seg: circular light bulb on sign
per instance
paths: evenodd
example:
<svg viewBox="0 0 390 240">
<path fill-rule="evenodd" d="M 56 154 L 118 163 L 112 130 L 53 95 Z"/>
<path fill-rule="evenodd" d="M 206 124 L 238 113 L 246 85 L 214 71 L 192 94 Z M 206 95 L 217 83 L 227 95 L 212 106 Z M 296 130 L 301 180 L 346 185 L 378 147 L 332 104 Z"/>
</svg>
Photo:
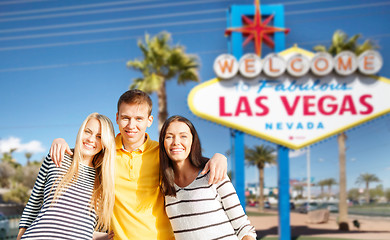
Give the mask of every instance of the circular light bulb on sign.
<svg viewBox="0 0 390 240">
<path fill-rule="evenodd" d="M 310 65 L 311 70 L 315 75 L 320 76 L 324 76 L 329 74 L 333 69 L 334 64 L 333 59 L 333 58 L 329 53 L 323 52 L 319 52 L 315 54 L 311 61 L 311 67 Z"/>
<path fill-rule="evenodd" d="M 275 53 L 270 53 L 264 58 L 263 65 L 263 72 L 267 75 L 271 77 L 278 77 L 282 75 L 285 72 L 286 68 L 286 63 L 284 59 L 282 57 Z"/>
<path fill-rule="evenodd" d="M 233 55 L 227 54 L 220 54 L 215 60 L 213 65 L 214 71 L 217 76 L 222 79 L 228 79 L 232 78 L 237 75 L 238 69 L 238 63 L 236 59 Z"/>
<path fill-rule="evenodd" d="M 240 58 L 239 65 L 239 70 L 242 76 L 243 76 L 247 78 L 251 78 L 255 77 L 259 75 L 262 69 L 262 65 L 261 60 L 256 54 L 252 53 L 249 53 L 244 55 Z"/>
<path fill-rule="evenodd" d="M 360 72 L 364 74 L 369 75 L 375 74 L 379 72 L 383 65 L 383 60 L 379 52 L 372 50 L 368 50 L 359 55 L 358 60 L 358 67 Z"/>
<path fill-rule="evenodd" d="M 308 59 L 304 56 L 301 54 L 297 53 L 290 57 L 288 61 L 287 62 L 287 72 L 291 75 L 295 77 L 300 77 L 304 75 L 309 71 L 310 67 L 310 63 Z"/>
<path fill-rule="evenodd" d="M 339 75 L 346 76 L 351 74 L 356 71 L 357 67 L 357 61 L 356 56 L 353 52 L 349 51 L 343 51 L 336 55 L 334 59 L 335 70 Z"/>
</svg>

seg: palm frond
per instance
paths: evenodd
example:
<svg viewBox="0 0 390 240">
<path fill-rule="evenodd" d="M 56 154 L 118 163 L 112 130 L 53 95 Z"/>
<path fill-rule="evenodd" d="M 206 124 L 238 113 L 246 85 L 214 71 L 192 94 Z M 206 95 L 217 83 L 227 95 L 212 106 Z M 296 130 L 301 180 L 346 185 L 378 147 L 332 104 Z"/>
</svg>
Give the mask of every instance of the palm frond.
<svg viewBox="0 0 390 240">
<path fill-rule="evenodd" d="M 368 181 L 368 183 L 373 182 L 378 182 L 380 181 L 378 177 L 374 174 L 365 173 L 360 175 L 359 176 L 356 181 L 357 184 L 367 183 Z"/>
<path fill-rule="evenodd" d="M 142 71 L 145 69 L 145 63 L 142 61 L 136 59 L 132 61 L 128 61 L 126 65 L 127 65 L 128 68 L 131 68 L 135 70 Z"/>
<path fill-rule="evenodd" d="M 130 85 L 130 89 L 139 89 L 149 94 L 156 91 L 160 89 L 163 79 L 163 77 L 156 75 L 158 74 L 153 73 L 143 78 L 138 78 L 134 79 L 132 84 Z"/>
<path fill-rule="evenodd" d="M 326 46 L 322 45 L 318 45 L 314 47 L 313 50 L 317 52 L 327 52 Z"/>
<path fill-rule="evenodd" d="M 332 41 L 332 45 L 336 46 L 340 46 L 343 45 L 347 38 L 347 37 L 346 33 L 340 30 L 338 30 L 333 34 Z"/>
<path fill-rule="evenodd" d="M 189 70 L 183 71 L 178 75 L 177 80 L 178 84 L 184 84 L 189 81 L 199 82 L 199 78 L 198 73 L 195 68 L 190 68 Z"/>
<path fill-rule="evenodd" d="M 144 57 L 144 58 L 148 58 L 149 51 L 148 50 L 147 45 L 144 45 L 142 41 L 139 41 L 138 43 L 138 47 L 139 47 Z"/>
<path fill-rule="evenodd" d="M 378 49 L 379 47 L 370 40 L 369 39 L 367 40 L 362 44 L 358 46 L 357 47 L 355 51 L 356 55 L 358 56 L 365 51 L 370 50 Z"/>
<path fill-rule="evenodd" d="M 355 52 L 356 48 L 358 45 L 357 41 L 360 37 L 361 35 L 359 34 L 357 34 L 355 35 L 350 38 L 345 42 L 342 50 L 348 50 L 354 52 Z"/>
<path fill-rule="evenodd" d="M 344 51 L 348 50 L 353 52 L 358 56 L 365 51 L 378 48 L 378 47 L 369 40 L 366 40 L 363 44 L 359 44 L 358 41 L 362 34 L 358 34 L 354 35 L 348 39 L 348 35 L 344 32 L 340 30 L 338 30 L 333 33 L 331 44 L 328 49 L 324 46 L 322 45 L 318 45 L 313 48 L 315 51 L 320 52 L 327 52 L 334 56 L 343 51 Z"/>
</svg>

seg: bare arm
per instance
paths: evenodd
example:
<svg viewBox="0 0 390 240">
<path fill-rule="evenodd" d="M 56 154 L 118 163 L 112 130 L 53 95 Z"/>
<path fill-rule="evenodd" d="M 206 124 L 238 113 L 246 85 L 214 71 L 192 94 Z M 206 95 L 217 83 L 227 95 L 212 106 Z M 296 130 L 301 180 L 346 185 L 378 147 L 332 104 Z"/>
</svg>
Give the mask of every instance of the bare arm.
<svg viewBox="0 0 390 240">
<path fill-rule="evenodd" d="M 217 153 L 208 161 L 208 162 L 202 172 L 202 174 L 206 174 L 210 169 L 210 173 L 209 184 L 214 184 L 218 183 L 224 179 L 227 174 L 227 159 L 224 155 Z"/>
<path fill-rule="evenodd" d="M 57 167 L 61 166 L 61 162 L 64 158 L 65 152 L 69 154 L 69 155 L 73 155 L 73 153 L 66 142 L 63 138 L 58 138 L 53 141 L 53 142 L 50 149 L 50 154 L 51 158 Z"/>
<path fill-rule="evenodd" d="M 26 228 L 20 228 L 18 233 L 17 240 L 20 240 L 22 236 L 25 232 L 26 230 Z"/>
</svg>

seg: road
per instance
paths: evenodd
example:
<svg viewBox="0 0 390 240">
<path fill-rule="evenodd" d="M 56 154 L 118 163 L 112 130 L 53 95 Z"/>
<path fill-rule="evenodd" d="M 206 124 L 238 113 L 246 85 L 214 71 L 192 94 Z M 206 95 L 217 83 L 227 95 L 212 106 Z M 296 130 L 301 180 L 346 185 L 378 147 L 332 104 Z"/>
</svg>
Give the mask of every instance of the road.
<svg viewBox="0 0 390 240">
<path fill-rule="evenodd" d="M 337 219 L 337 214 L 331 214 L 328 222 L 321 224 L 311 224 L 307 223 L 307 215 L 305 214 L 295 212 L 291 212 L 290 217 L 291 229 L 292 237 L 304 236 L 338 238 L 353 239 L 378 240 L 390 240 L 390 218 L 378 217 L 367 217 L 363 216 L 349 215 L 349 222 L 350 232 L 343 232 L 338 230 Z M 258 237 L 266 237 L 277 236 L 278 226 L 278 216 L 276 210 L 271 209 L 267 209 L 266 213 L 273 213 L 276 215 L 270 216 L 250 216 L 249 219 L 256 229 Z M 353 226 L 352 221 L 356 219 L 359 221 L 361 226 L 359 230 Z M 257 208 L 247 207 L 247 211 L 258 211 Z"/>
</svg>

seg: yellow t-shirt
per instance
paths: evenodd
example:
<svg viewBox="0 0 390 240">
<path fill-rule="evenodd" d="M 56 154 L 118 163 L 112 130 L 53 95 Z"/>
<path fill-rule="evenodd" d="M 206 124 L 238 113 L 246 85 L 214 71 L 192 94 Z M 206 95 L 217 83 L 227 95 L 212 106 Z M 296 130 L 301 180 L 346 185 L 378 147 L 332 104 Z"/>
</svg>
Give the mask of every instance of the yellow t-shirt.
<svg viewBox="0 0 390 240">
<path fill-rule="evenodd" d="M 122 137 L 119 133 L 116 137 L 116 148 L 115 183 L 115 203 L 113 213 L 112 225 L 115 235 L 114 240 L 120 240 L 130 239 L 133 240 L 139 239 L 146 240 L 158 240 L 174 239 L 173 232 L 164 208 L 164 197 L 159 188 L 159 150 L 158 142 L 150 140 L 147 134 L 147 139 L 144 144 L 137 149 L 131 152 L 124 150 L 122 143 Z"/>
</svg>

